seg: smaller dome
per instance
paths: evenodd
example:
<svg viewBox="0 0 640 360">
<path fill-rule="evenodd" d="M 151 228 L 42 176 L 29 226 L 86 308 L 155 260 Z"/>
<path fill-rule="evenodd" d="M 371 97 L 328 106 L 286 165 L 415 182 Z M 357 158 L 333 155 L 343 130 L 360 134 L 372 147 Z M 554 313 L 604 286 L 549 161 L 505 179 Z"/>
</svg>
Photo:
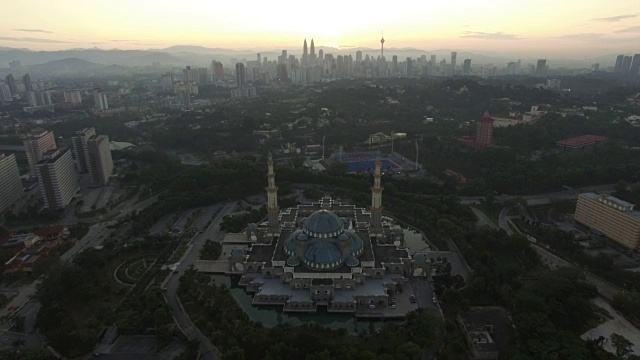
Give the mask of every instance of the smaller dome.
<svg viewBox="0 0 640 360">
<path fill-rule="evenodd" d="M 248 224 L 248 229 L 251 230 L 256 230 L 258 228 L 257 224 L 253 223 L 249 223 L 251 224 Z"/>
<path fill-rule="evenodd" d="M 344 242 L 349 240 L 349 236 L 347 234 L 343 233 L 344 234 L 340 234 L 337 238 L 338 241 Z"/>
<path fill-rule="evenodd" d="M 245 255 L 245 251 L 241 249 L 235 249 L 231 251 L 231 256 L 234 257 L 241 257 Z"/>
<path fill-rule="evenodd" d="M 305 241 L 309 240 L 309 238 L 306 234 L 302 233 L 298 235 L 297 235 L 296 239 L 299 241 Z"/>
<path fill-rule="evenodd" d="M 413 258 L 414 261 L 419 262 L 426 262 L 427 259 L 425 255 L 423 254 L 416 254 Z"/>
<path fill-rule="evenodd" d="M 295 267 L 301 264 L 299 258 L 294 256 L 287 259 L 286 263 L 288 266 Z"/>
<path fill-rule="evenodd" d="M 346 264 L 347 266 L 352 267 L 358 266 L 360 263 L 359 259 L 358 259 L 354 257 L 351 257 L 347 259 Z"/>
</svg>

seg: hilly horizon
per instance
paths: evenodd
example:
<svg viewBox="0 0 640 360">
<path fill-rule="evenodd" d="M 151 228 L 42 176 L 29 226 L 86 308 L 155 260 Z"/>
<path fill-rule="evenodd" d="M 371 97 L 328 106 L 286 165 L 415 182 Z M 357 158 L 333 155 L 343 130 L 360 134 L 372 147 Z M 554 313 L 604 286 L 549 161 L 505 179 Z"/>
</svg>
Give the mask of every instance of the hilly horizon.
<svg viewBox="0 0 640 360">
<path fill-rule="evenodd" d="M 123 50 L 119 49 L 81 48 L 51 51 L 34 51 L 27 49 L 0 47 L 0 64 L 7 64 L 17 59 L 25 67 L 35 67 L 31 71 L 45 74 L 72 73 L 72 61 L 78 61 L 76 71 L 86 72 L 99 69 L 98 66 L 115 65 L 131 68 L 140 67 L 148 67 L 155 63 L 160 63 L 162 68 L 192 66 L 209 66 L 213 60 L 220 61 L 227 66 L 233 61 L 241 61 L 254 60 L 257 52 L 261 53 L 262 57 L 273 61 L 280 55 L 282 50 L 261 49 L 261 51 L 232 49 L 191 45 L 176 45 L 165 48 L 140 50 Z M 469 52 L 458 50 L 458 63 L 469 57 L 475 65 L 500 65 L 520 59 L 525 63 L 535 63 L 535 58 L 518 57 L 488 52 Z M 398 56 L 399 61 L 404 61 L 405 57 L 415 58 L 424 55 L 437 55 L 437 62 L 445 58 L 449 63 L 451 49 L 438 49 L 427 51 L 410 47 L 406 48 L 387 47 L 384 54 L 389 61 L 394 54 Z M 601 62 L 603 67 L 611 66 L 615 58 L 614 54 L 607 54 L 596 58 L 586 59 L 547 59 L 550 67 L 571 67 L 576 68 L 587 67 L 596 62 Z M 355 51 L 362 51 L 365 55 L 378 56 L 380 49 L 364 47 L 338 48 L 316 46 L 316 52 L 322 50 L 326 54 L 355 55 Z M 289 53 L 299 57 L 302 52 L 301 46 L 299 51 L 287 49 Z"/>
</svg>

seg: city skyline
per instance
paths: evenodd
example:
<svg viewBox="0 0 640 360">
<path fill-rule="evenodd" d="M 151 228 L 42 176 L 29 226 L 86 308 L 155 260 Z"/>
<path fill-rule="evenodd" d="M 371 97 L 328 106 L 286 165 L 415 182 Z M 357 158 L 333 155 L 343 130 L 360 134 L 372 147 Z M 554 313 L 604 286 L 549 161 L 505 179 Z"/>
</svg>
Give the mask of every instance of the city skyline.
<svg viewBox="0 0 640 360">
<path fill-rule="evenodd" d="M 636 53 L 640 42 L 640 26 L 636 25 L 640 15 L 640 2 L 624 1 L 607 4 L 606 9 L 598 0 L 555 2 L 545 0 L 540 3 L 523 4 L 500 0 L 489 6 L 471 1 L 413 4 L 409 12 L 403 7 L 364 7 L 354 4 L 331 1 L 313 11 L 313 22 L 285 2 L 277 6 L 263 2 L 251 2 L 252 12 L 238 12 L 235 4 L 192 1 L 176 3 L 163 1 L 130 3 L 119 0 L 108 3 L 84 3 L 73 0 L 64 0 L 54 3 L 37 0 L 33 3 L 11 3 L 6 11 L 12 14 L 0 28 L 0 46 L 36 50 L 58 50 L 74 48 L 131 49 L 157 49 L 179 44 L 224 48 L 253 50 L 287 48 L 301 50 L 300 39 L 314 37 L 317 47 L 330 47 L 346 49 L 353 47 L 379 48 L 381 30 L 385 33 L 387 49 L 409 47 L 423 50 L 453 48 L 463 51 L 483 51 L 535 57 L 580 57 L 629 52 Z"/>
</svg>

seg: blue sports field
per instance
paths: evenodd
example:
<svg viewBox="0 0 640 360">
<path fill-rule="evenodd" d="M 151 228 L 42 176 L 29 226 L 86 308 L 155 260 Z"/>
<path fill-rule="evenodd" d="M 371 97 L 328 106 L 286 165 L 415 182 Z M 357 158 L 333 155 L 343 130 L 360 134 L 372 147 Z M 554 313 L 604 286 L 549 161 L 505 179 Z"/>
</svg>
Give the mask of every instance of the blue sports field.
<svg viewBox="0 0 640 360">
<path fill-rule="evenodd" d="M 366 172 L 375 170 L 375 160 L 361 160 L 357 161 L 349 161 L 345 162 L 347 165 L 347 172 L 353 173 L 358 172 Z M 387 159 L 382 159 L 382 170 L 395 170 L 400 168 L 398 165 Z"/>
</svg>

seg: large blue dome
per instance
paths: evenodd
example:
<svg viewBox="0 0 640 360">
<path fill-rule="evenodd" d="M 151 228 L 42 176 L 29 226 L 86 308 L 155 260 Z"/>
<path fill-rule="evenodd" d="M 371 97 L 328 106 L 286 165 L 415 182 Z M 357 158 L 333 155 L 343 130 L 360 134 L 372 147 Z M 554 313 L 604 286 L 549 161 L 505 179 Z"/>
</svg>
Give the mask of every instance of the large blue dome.
<svg viewBox="0 0 640 360">
<path fill-rule="evenodd" d="M 310 215 L 303 223 L 304 232 L 310 236 L 318 238 L 328 238 L 337 236 L 343 232 L 344 224 L 336 214 L 330 211 L 324 210 L 319 210 Z"/>
<path fill-rule="evenodd" d="M 304 263 L 311 267 L 318 269 L 329 269 L 338 267 L 342 261 L 342 254 L 340 250 L 336 245 L 329 241 L 317 241 L 305 249 L 304 256 Z"/>
</svg>

